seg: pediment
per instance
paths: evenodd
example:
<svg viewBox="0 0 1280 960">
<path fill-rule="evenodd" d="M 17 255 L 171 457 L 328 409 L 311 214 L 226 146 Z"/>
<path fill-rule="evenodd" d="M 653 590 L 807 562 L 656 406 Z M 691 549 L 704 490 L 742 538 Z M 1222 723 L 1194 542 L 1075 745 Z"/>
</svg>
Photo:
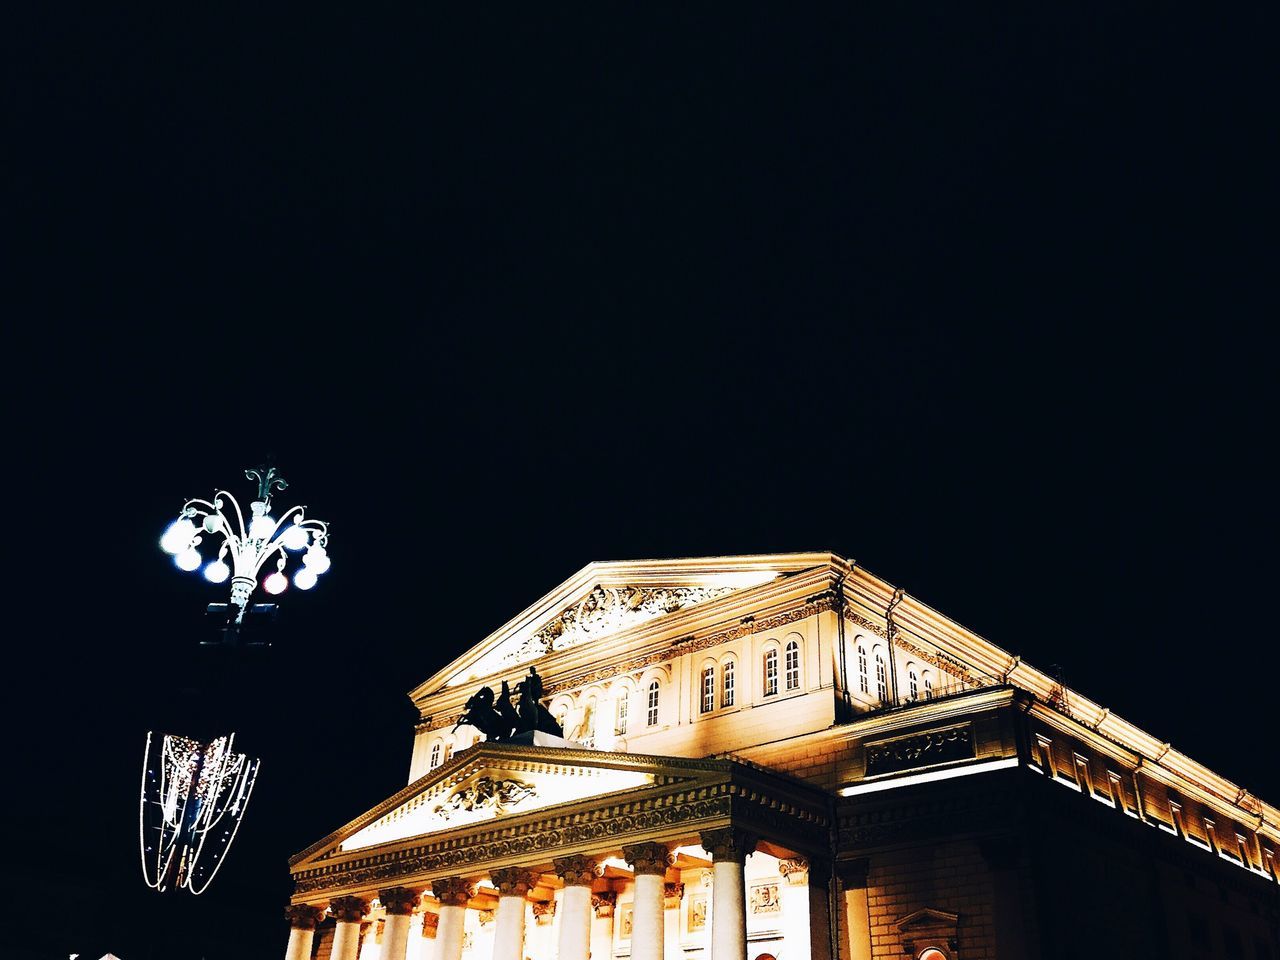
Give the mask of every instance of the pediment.
<svg viewBox="0 0 1280 960">
<path fill-rule="evenodd" d="M 482 742 L 457 756 L 291 860 L 294 869 L 374 847 L 383 847 L 427 836 L 461 830 L 506 818 L 516 818 L 589 800 L 597 804 L 603 796 L 629 794 L 649 788 L 666 788 L 718 775 L 717 763 L 548 747 Z"/>
<path fill-rule="evenodd" d="M 556 653 L 611 637 L 769 582 L 783 576 L 831 561 L 830 554 L 798 554 L 768 556 L 597 563 L 589 565 L 410 693 L 415 700 L 441 689 L 463 686 Z"/>
<path fill-rule="evenodd" d="M 931 908 L 924 908 L 907 915 L 897 920 L 895 924 L 901 932 L 916 931 L 929 929 L 944 928 L 954 929 L 958 923 L 960 915 Z"/>
</svg>

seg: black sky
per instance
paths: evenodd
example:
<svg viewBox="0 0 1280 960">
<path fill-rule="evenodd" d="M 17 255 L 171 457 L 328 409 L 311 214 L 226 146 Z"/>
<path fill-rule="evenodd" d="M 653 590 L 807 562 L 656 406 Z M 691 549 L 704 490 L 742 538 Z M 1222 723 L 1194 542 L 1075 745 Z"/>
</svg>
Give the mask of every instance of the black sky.
<svg viewBox="0 0 1280 960">
<path fill-rule="evenodd" d="M 1033 664 L 1060 664 L 1070 684 L 1269 800 L 1280 801 L 1274 750 L 1274 317 L 1276 132 L 1272 65 L 1253 46 L 1273 26 L 1254 12 L 1200 24 L 1153 6 L 975 11 L 946 4 L 876 10 L 737 7 L 380 12 L 332 7 L 244 12 L 45 9 L 8 15 L 7 257 L 8 592 L 9 828 L 5 882 L 28 907 L 19 957 L 111 950 L 125 959 L 280 956 L 288 856 L 404 785 L 414 718 L 403 693 L 590 560 L 828 549 L 847 555 Z M 221 593 L 177 572 L 155 544 L 184 497 L 210 493 L 271 452 L 294 485 L 283 498 L 333 522 L 332 571 L 311 595 L 287 594 L 271 654 L 225 673 L 196 656 L 203 605 Z M 226 869 L 203 899 L 144 891 L 136 856 L 136 785 L 146 729 L 234 729 L 264 763 L 260 787 Z"/>
</svg>

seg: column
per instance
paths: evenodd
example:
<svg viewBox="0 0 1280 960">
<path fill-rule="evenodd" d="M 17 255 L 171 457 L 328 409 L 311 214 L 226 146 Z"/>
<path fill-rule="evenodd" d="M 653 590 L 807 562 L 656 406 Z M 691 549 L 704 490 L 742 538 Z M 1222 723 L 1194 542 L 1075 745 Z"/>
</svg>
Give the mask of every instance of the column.
<svg viewBox="0 0 1280 960">
<path fill-rule="evenodd" d="M 680 923 L 680 910 L 681 902 L 684 896 L 684 884 L 679 882 L 665 882 L 664 887 L 664 957 L 682 957 L 683 953 L 680 943 L 681 928 Z"/>
<path fill-rule="evenodd" d="M 869 864 L 866 858 L 837 862 L 837 870 L 843 892 L 844 927 L 849 960 L 871 960 L 871 934 L 867 888 Z"/>
<path fill-rule="evenodd" d="M 616 906 L 616 893 L 611 891 L 603 891 L 591 894 L 591 906 L 594 914 L 589 951 L 592 960 L 611 960 L 613 953 L 613 922 Z"/>
<path fill-rule="evenodd" d="M 286 960 L 310 960 L 315 927 L 323 915 L 323 909 L 309 904 L 294 904 L 287 908 L 286 914 L 290 922 L 290 933 L 286 953 Z"/>
<path fill-rule="evenodd" d="M 403 887 L 393 887 L 379 892 L 379 899 L 385 909 L 386 915 L 382 946 L 379 960 L 406 960 L 413 910 L 420 900 L 421 891 L 408 889 Z"/>
<path fill-rule="evenodd" d="M 490 871 L 490 877 L 499 893 L 499 898 L 495 921 L 493 960 L 523 960 L 523 953 L 527 894 L 536 885 L 537 875 L 527 870 L 516 868 L 507 868 Z"/>
<path fill-rule="evenodd" d="M 554 872 L 564 885 L 560 900 L 560 922 L 557 960 L 588 960 L 591 948 L 592 920 L 592 886 L 596 877 L 596 861 L 580 855 L 553 859 Z"/>
<path fill-rule="evenodd" d="M 711 960 L 746 960 L 746 919 L 744 866 L 746 857 L 755 849 L 755 838 L 736 828 L 729 827 L 701 832 L 701 845 L 712 855 L 713 867 Z"/>
<path fill-rule="evenodd" d="M 625 846 L 621 849 L 623 857 L 634 869 L 634 902 L 632 920 L 631 960 L 664 960 L 664 882 L 670 856 L 664 844 L 649 842 Z"/>
<path fill-rule="evenodd" d="M 332 899 L 329 909 L 337 922 L 331 952 L 331 960 L 357 960 L 360 943 L 360 928 L 362 919 L 369 909 L 368 903 L 359 897 L 347 896 Z"/>
<path fill-rule="evenodd" d="M 439 917 L 437 913 L 423 910 L 412 915 L 410 922 L 406 960 L 433 960 L 434 937 L 436 932 Z"/>
<path fill-rule="evenodd" d="M 779 871 L 784 879 L 780 892 L 784 933 L 789 956 L 814 960 L 831 960 L 831 943 L 828 901 L 829 873 L 822 862 L 812 862 L 802 857 L 779 859 Z"/>
<path fill-rule="evenodd" d="M 432 881 L 432 892 L 440 904 L 436 941 L 435 960 L 461 960 L 463 946 L 464 924 L 466 905 L 475 892 L 474 885 L 465 879 L 455 877 Z"/>
</svg>

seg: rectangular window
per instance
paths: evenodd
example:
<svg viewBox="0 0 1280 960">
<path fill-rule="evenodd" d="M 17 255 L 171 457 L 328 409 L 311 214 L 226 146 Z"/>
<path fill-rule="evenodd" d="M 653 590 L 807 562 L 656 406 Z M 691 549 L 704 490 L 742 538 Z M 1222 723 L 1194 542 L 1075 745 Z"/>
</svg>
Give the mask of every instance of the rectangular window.
<svg viewBox="0 0 1280 960">
<path fill-rule="evenodd" d="M 764 657 L 764 696 L 774 696 L 778 691 L 778 656 L 776 650 L 770 650 Z"/>
<path fill-rule="evenodd" d="M 788 691 L 797 690 L 800 686 L 799 645 L 794 641 L 787 644 L 785 658 L 785 684 Z"/>
<path fill-rule="evenodd" d="M 715 672 L 713 667 L 707 667 L 702 670 L 701 681 L 701 697 L 700 712 L 705 714 L 713 711 L 715 704 Z"/>
<path fill-rule="evenodd" d="M 735 663 L 732 659 L 724 663 L 722 683 L 722 707 L 733 707 L 735 700 Z"/>
</svg>

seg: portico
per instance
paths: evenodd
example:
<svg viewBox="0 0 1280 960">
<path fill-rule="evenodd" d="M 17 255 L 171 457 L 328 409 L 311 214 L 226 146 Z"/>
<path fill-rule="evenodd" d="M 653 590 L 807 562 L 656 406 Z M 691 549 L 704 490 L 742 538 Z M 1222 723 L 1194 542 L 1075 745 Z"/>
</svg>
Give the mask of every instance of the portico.
<svg viewBox="0 0 1280 960">
<path fill-rule="evenodd" d="M 826 904 L 828 803 L 818 790 L 730 759 L 696 760 L 481 742 L 293 860 L 295 929 L 287 959 L 310 957 L 312 927 L 325 910 L 336 921 L 330 954 L 336 960 L 524 960 L 525 956 L 585 960 L 603 950 L 639 960 L 663 960 L 681 946 L 711 960 L 749 960 L 748 939 L 787 939 L 789 956 L 828 960 L 823 949 L 810 950 L 812 903 Z M 748 922 L 748 858 L 755 873 L 771 878 L 755 896 L 761 922 Z M 541 805 L 541 801 L 561 799 L 567 781 L 575 798 Z M 487 806 L 488 816 L 471 820 L 479 805 Z"/>
</svg>

